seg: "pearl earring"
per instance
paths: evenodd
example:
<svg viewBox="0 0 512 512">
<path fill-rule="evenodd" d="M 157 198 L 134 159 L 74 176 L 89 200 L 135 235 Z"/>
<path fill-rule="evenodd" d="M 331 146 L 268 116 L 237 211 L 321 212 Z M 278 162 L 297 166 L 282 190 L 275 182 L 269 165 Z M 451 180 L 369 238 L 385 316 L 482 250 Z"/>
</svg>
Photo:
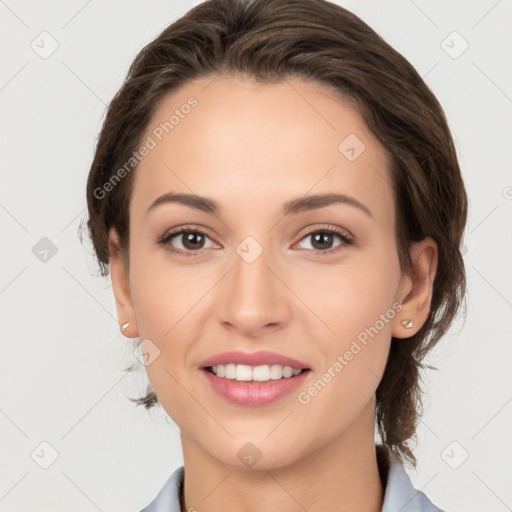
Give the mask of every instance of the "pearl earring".
<svg viewBox="0 0 512 512">
<path fill-rule="evenodd" d="M 411 319 L 406 319 L 401 321 L 401 325 L 405 327 L 407 329 L 412 328 L 413 324 L 413 320 Z"/>
<path fill-rule="evenodd" d="M 128 328 L 130 324 L 128 322 L 122 325 L 122 330 L 123 332 Z"/>
</svg>

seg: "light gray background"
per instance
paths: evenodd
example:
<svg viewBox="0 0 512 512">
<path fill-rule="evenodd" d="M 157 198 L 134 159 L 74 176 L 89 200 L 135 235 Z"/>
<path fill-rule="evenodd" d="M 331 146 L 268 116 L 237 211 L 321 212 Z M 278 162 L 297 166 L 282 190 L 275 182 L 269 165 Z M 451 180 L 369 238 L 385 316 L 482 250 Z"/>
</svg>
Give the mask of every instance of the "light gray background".
<svg viewBox="0 0 512 512">
<path fill-rule="evenodd" d="M 105 107 L 116 92 L 137 52 L 165 27 L 199 1 L 37 1 L 0 0 L 1 74 L 1 161 L 0 216 L 2 248 L 0 252 L 1 361 L 0 418 L 2 462 L 0 466 L 0 511 L 137 511 L 148 503 L 182 460 L 178 428 L 162 413 L 149 414 L 126 399 L 145 390 L 145 378 L 120 371 L 133 359 L 126 339 L 119 333 L 109 279 L 94 277 L 96 269 L 89 245 L 81 245 L 76 232 L 85 215 L 85 183 Z M 430 394 L 419 430 L 418 471 L 408 470 L 414 485 L 447 511 L 512 511 L 511 473 L 512 449 L 511 323 L 512 287 L 510 222 L 512 207 L 511 143 L 512 137 L 511 1 L 354 1 L 338 2 L 355 12 L 412 62 L 440 100 L 452 128 L 470 200 L 469 216 L 465 239 L 469 295 L 467 322 L 459 321 L 429 359 L 440 371 L 426 373 L 425 386 Z M 49 237 L 58 252 L 43 263 L 31 250 L 42 237 Z M 45 60 L 31 47 L 32 41 L 40 53 L 51 48 L 51 38 L 39 35 L 45 30 L 58 44 L 57 50 Z M 33 460 L 49 464 L 52 450 L 41 442 L 47 442 L 59 453 L 56 461 L 46 470 Z M 466 40 L 470 47 L 455 59 Z M 468 459 L 459 466 L 467 451 Z"/>
</svg>

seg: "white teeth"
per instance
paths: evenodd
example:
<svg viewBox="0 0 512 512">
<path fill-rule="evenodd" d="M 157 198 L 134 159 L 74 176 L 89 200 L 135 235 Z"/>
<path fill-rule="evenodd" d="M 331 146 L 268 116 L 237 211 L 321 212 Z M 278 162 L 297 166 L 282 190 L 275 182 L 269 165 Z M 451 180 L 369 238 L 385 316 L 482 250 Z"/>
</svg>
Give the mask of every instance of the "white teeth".
<svg viewBox="0 0 512 512">
<path fill-rule="evenodd" d="M 231 379 L 235 379 L 236 377 L 236 365 L 234 364 L 227 364 L 225 368 L 225 378 Z"/>
<path fill-rule="evenodd" d="M 237 365 L 229 363 L 231 364 L 223 365 L 220 364 L 212 367 L 212 371 L 216 376 L 239 381 L 256 381 L 263 382 L 271 380 L 278 380 L 282 378 L 289 378 L 300 374 L 301 370 L 287 366 L 275 365 L 263 365 L 254 367 L 246 365 Z"/>
<path fill-rule="evenodd" d="M 236 365 L 236 380 L 241 381 L 248 381 L 252 380 L 252 369 L 250 366 L 244 365 Z"/>
<path fill-rule="evenodd" d="M 271 365 L 269 371 L 270 375 L 270 379 L 276 380 L 281 378 L 284 377 L 284 368 L 280 367 L 280 365 Z"/>
<path fill-rule="evenodd" d="M 271 372 L 268 365 L 261 365 L 263 366 L 259 366 L 252 368 L 253 376 L 252 380 L 256 381 L 260 381 L 262 382 L 270 380 L 272 376 L 271 377 Z"/>
</svg>

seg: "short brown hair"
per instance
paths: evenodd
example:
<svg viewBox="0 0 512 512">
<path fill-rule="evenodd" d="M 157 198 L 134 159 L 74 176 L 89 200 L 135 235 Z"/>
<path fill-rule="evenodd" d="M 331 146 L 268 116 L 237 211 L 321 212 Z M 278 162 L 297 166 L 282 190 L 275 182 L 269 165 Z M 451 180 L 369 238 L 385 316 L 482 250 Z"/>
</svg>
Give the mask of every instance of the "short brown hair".
<svg viewBox="0 0 512 512">
<path fill-rule="evenodd" d="M 208 0 L 194 8 L 169 26 L 137 55 L 121 88 L 110 103 L 98 141 L 87 184 L 88 227 L 102 275 L 109 273 L 108 233 L 113 226 L 119 235 L 121 249 L 128 262 L 129 206 L 134 170 L 104 197 L 99 198 L 97 192 L 136 150 L 152 116 L 164 96 L 196 78 L 216 74 L 251 77 L 263 83 L 277 83 L 289 77 L 303 78 L 321 83 L 354 102 L 370 130 L 391 155 L 391 170 L 396 208 L 396 245 L 402 272 L 411 273 L 410 244 L 430 236 L 438 245 L 438 262 L 429 317 L 419 331 L 406 340 L 393 338 L 386 368 L 376 392 L 376 421 L 383 444 L 401 460 L 417 465 L 409 444 L 416 436 L 416 427 L 422 412 L 420 369 L 427 367 L 421 361 L 448 329 L 462 305 L 465 311 L 466 276 L 460 246 L 467 215 L 467 198 L 453 142 L 444 113 L 436 98 L 410 63 L 360 19 L 342 7 L 324 0 Z M 150 408 L 159 401 L 149 384 L 146 396 L 133 400 Z"/>
</svg>

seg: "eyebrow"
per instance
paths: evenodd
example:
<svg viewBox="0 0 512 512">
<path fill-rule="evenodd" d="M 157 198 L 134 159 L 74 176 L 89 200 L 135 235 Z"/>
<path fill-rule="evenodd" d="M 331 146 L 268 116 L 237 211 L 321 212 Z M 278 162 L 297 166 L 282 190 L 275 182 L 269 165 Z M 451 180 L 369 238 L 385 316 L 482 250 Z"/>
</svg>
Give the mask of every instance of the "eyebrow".
<svg viewBox="0 0 512 512">
<path fill-rule="evenodd" d="M 369 217 L 373 219 L 373 215 L 369 209 L 362 203 L 354 198 L 343 194 L 326 193 L 307 196 L 287 201 L 283 206 L 283 215 L 296 214 L 306 211 L 322 208 L 334 204 L 345 204 L 356 208 L 366 213 Z M 220 205 L 213 199 L 193 194 L 178 193 L 170 192 L 159 197 L 149 206 L 148 212 L 160 205 L 171 203 L 177 203 L 211 214 L 216 214 L 220 213 L 221 209 Z"/>
</svg>

